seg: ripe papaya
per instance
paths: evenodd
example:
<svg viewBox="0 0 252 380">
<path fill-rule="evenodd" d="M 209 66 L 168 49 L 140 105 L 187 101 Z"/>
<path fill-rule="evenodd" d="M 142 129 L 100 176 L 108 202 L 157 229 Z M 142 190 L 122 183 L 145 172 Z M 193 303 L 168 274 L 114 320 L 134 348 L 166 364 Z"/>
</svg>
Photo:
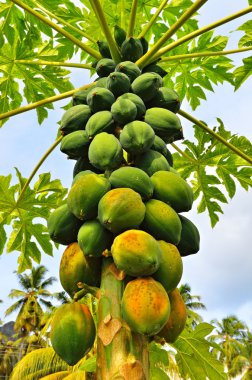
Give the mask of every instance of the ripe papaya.
<svg viewBox="0 0 252 380">
<path fill-rule="evenodd" d="M 185 180 L 181 177 L 170 171 L 157 171 L 151 176 L 151 180 L 154 186 L 154 198 L 158 199 L 168 204 L 177 212 L 184 212 L 189 211 L 192 207 L 194 197 L 193 192 L 191 188 Z"/>
<path fill-rule="evenodd" d="M 177 134 L 182 132 L 182 128 L 180 120 L 177 115 L 167 109 L 162 108 L 158 107 L 155 107 L 147 109 L 144 120 L 151 125 L 157 135 L 161 137 L 166 143 L 168 139 L 172 139 L 176 138 Z"/>
<path fill-rule="evenodd" d="M 163 86 L 163 80 L 158 74 L 154 73 L 144 73 L 137 77 L 131 84 L 132 92 L 139 96 L 144 102 L 148 102 L 149 101 L 155 96 L 158 91 L 159 87 Z"/>
<path fill-rule="evenodd" d="M 151 149 L 160 153 L 166 158 L 171 168 L 173 165 L 173 158 L 171 153 L 167 147 L 166 143 L 162 140 L 159 136 L 155 135 L 154 143 L 153 144 L 151 148 Z"/>
<path fill-rule="evenodd" d="M 164 326 L 162 330 L 158 334 L 158 336 L 165 339 L 167 343 L 172 343 L 176 340 L 183 330 L 186 324 L 187 314 L 186 307 L 182 297 L 178 289 L 174 289 L 173 291 L 168 294 L 170 302 L 170 307 L 171 309 L 170 316 L 167 322 Z"/>
<path fill-rule="evenodd" d="M 85 171 L 81 171 L 73 178 L 72 185 L 72 187 L 79 178 L 88 174 L 95 174 L 93 171 L 89 170 L 83 170 Z"/>
<path fill-rule="evenodd" d="M 161 240 L 158 242 L 160 246 L 162 255 L 161 253 L 160 264 L 158 270 L 153 274 L 153 278 L 161 283 L 167 292 L 168 293 L 173 290 L 177 287 L 181 279 L 183 271 L 183 264 L 182 259 L 178 250 L 176 246 Z"/>
<path fill-rule="evenodd" d="M 116 66 L 115 62 L 111 59 L 107 58 L 101 58 L 103 59 L 99 60 L 96 66 L 96 71 L 97 75 L 101 78 L 103 77 L 107 77 L 110 73 L 114 72 Z"/>
<path fill-rule="evenodd" d="M 90 117 L 86 125 L 86 130 L 87 134 L 90 139 L 102 132 L 109 132 L 107 133 L 113 132 L 114 128 L 115 128 L 114 121 L 113 117 L 111 112 L 107 110 L 103 110 L 105 111 L 101 111 L 97 112 Z"/>
<path fill-rule="evenodd" d="M 134 163 L 135 166 L 141 169 L 146 172 L 149 176 L 151 176 L 157 171 L 161 170 L 165 170 L 169 171 L 170 167 L 168 162 L 166 158 L 160 153 L 151 149 L 147 151 L 147 152 L 140 155 L 136 156 Z"/>
<path fill-rule="evenodd" d="M 161 284 L 150 277 L 145 277 L 143 278 L 138 278 L 131 281 L 127 284 L 122 297 L 122 316 L 133 332 L 134 332 L 150 336 L 157 334 L 163 327 L 169 318 L 170 312 L 170 302 L 167 293 Z"/>
<path fill-rule="evenodd" d="M 86 156 L 82 157 L 79 157 L 74 166 L 73 173 L 73 177 L 74 179 L 76 175 L 82 171 L 90 170 L 91 171 L 97 173 L 101 173 L 101 170 L 99 170 L 92 165 L 91 164 Z"/>
<path fill-rule="evenodd" d="M 63 304 L 57 309 L 52 319 L 50 337 L 53 348 L 58 355 L 68 364 L 72 366 L 76 364 L 79 360 L 89 352 L 94 343 L 96 332 L 95 325 L 91 313 L 86 305 L 75 302 L 71 304 Z"/>
<path fill-rule="evenodd" d="M 60 125 L 60 129 L 63 135 L 66 135 L 77 130 L 84 130 L 87 122 L 89 118 L 91 115 L 91 110 L 89 106 L 84 104 L 80 104 L 70 108 L 63 114 Z"/>
<path fill-rule="evenodd" d="M 121 62 L 116 66 L 115 71 L 121 72 L 125 74 L 129 77 L 131 84 L 140 74 L 141 76 L 141 71 L 139 67 L 133 62 L 129 61 L 125 61 Z"/>
<path fill-rule="evenodd" d="M 120 48 L 123 42 L 125 41 L 127 33 L 126 32 L 126 31 L 119 26 L 117 25 L 115 25 L 114 28 L 114 38 L 118 47 Z"/>
<path fill-rule="evenodd" d="M 127 99 L 131 101 L 136 105 L 137 111 L 136 119 L 139 120 L 143 117 L 146 111 L 146 109 L 145 105 L 143 101 L 138 95 L 131 93 L 125 93 L 119 97 L 118 98 L 117 100 L 123 99 Z"/>
<path fill-rule="evenodd" d="M 154 72 L 160 75 L 162 78 L 167 75 L 167 71 L 166 71 L 161 67 L 155 64 L 151 64 L 143 68 L 142 72 L 144 73 L 147 72 Z"/>
<path fill-rule="evenodd" d="M 143 54 L 143 47 L 141 41 L 138 39 L 133 37 L 129 37 L 122 43 L 121 48 L 121 52 L 123 60 L 124 61 L 129 61 L 136 62 Z"/>
<path fill-rule="evenodd" d="M 114 103 L 111 108 L 111 112 L 114 120 L 120 125 L 124 125 L 136 119 L 137 113 L 137 108 L 135 104 L 130 100 L 128 99 L 122 99 L 120 96 Z"/>
<path fill-rule="evenodd" d="M 140 228 L 148 232 L 158 240 L 163 240 L 172 244 L 177 245 L 180 240 L 182 227 L 180 219 L 177 213 L 170 206 L 163 202 L 155 199 L 151 199 L 144 203 L 146 208 L 145 216 Z"/>
<path fill-rule="evenodd" d="M 76 182 L 71 188 L 68 195 L 67 202 L 69 209 L 78 219 L 83 220 L 94 219 L 97 215 L 98 202 L 106 192 L 110 190 L 110 184 L 107 179 L 96 174 L 88 174 L 80 178 Z"/>
<path fill-rule="evenodd" d="M 112 72 L 107 78 L 107 88 L 113 93 L 116 98 L 124 93 L 129 92 L 131 84 L 130 81 L 129 77 L 125 74 L 121 72 Z"/>
<path fill-rule="evenodd" d="M 77 159 L 80 157 L 87 157 L 89 144 L 90 142 L 87 134 L 85 130 L 79 130 L 70 133 L 63 137 L 60 147 L 60 151 L 68 156 L 68 158 L 73 159 Z"/>
<path fill-rule="evenodd" d="M 181 103 L 178 95 L 173 89 L 166 87 L 160 87 L 154 98 L 149 102 L 147 106 L 148 108 L 157 107 L 167 109 L 175 113 L 179 111 Z"/>
<path fill-rule="evenodd" d="M 193 222 L 184 216 L 180 215 L 179 215 L 182 226 L 181 237 L 179 244 L 177 246 L 181 256 L 186 256 L 197 253 L 199 251 L 200 247 L 200 235 L 198 229 Z"/>
<path fill-rule="evenodd" d="M 91 164 L 95 167 L 102 170 L 111 170 L 119 167 L 123 160 L 123 150 L 121 145 L 117 138 L 113 135 L 105 132 L 102 132 L 95 136 L 91 143 L 89 147 L 88 156 Z M 101 112 L 107 112 L 106 110 Z"/>
<path fill-rule="evenodd" d="M 97 219 L 84 222 L 79 230 L 77 238 L 78 243 L 84 254 L 86 256 L 100 257 L 106 249 L 110 250 L 113 240 L 113 236 L 108 230 L 103 227 Z"/>
<path fill-rule="evenodd" d="M 98 207 L 98 218 L 101 224 L 106 228 L 116 234 L 120 233 L 128 229 L 132 229 L 136 228 L 140 225 L 144 218 L 145 212 L 145 206 L 139 194 L 133 190 L 129 188 L 117 188 L 111 190 L 101 198 Z"/>
<path fill-rule="evenodd" d="M 90 90 L 87 96 L 87 103 L 93 112 L 95 113 L 99 111 L 110 110 L 111 106 L 115 102 L 115 98 L 112 92 L 105 88 L 99 87 L 93 88 L 95 89 Z"/>
<path fill-rule="evenodd" d="M 124 150 L 129 153 L 134 154 L 140 154 L 148 151 L 153 144 L 155 136 L 155 133 L 151 126 L 144 122 L 137 120 L 129 123 L 125 125 L 120 135 L 120 142 Z"/>
<path fill-rule="evenodd" d="M 98 49 L 103 58 L 110 58 L 108 59 L 112 58 L 111 55 L 108 43 L 105 41 L 97 41 Z"/>
<path fill-rule="evenodd" d="M 118 269 L 123 270 L 127 275 L 136 277 L 141 276 L 148 276 L 156 272 L 159 267 L 161 254 L 161 250 L 159 245 L 157 241 L 149 234 L 143 231 L 134 229 L 129 229 L 119 235 L 115 238 L 111 248 L 111 252 L 115 263 Z"/>
<path fill-rule="evenodd" d="M 101 269 L 101 259 L 99 258 L 88 257 L 84 256 L 83 252 L 78 243 L 76 242 L 69 245 L 65 250 L 61 258 L 59 270 L 59 274 L 60 282 L 64 290 L 73 298 L 75 293 L 80 290 L 77 285 L 78 282 L 82 282 L 90 286 L 94 286 L 99 287 L 100 283 Z"/>
<path fill-rule="evenodd" d="M 68 208 L 67 204 L 63 204 L 65 205 L 60 206 L 53 211 L 50 215 L 47 221 L 47 226 L 50 237 L 54 242 L 64 245 L 68 245 L 73 242 L 77 242 L 77 237 L 78 231 L 82 223 Z"/>
<path fill-rule="evenodd" d="M 109 178 L 109 182 L 111 183 L 112 188 L 130 188 L 140 194 L 143 200 L 146 200 L 152 197 L 153 193 L 153 185 L 149 177 L 144 171 L 140 169 L 135 167 L 126 166 L 118 169 L 112 172 Z"/>
</svg>

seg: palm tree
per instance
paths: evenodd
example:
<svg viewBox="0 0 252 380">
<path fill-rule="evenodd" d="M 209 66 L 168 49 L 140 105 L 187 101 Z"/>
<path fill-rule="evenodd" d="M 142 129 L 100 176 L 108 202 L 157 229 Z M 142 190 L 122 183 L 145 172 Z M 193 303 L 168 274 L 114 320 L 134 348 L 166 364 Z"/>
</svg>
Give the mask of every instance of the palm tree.
<svg viewBox="0 0 252 380">
<path fill-rule="evenodd" d="M 190 286 L 187 282 L 186 284 L 182 284 L 179 288 L 180 293 L 185 303 L 187 310 L 187 323 L 186 327 L 189 329 L 193 329 L 198 323 L 202 322 L 202 317 L 195 311 L 198 310 L 206 310 L 206 306 L 201 302 L 201 296 L 197 295 L 191 295 L 191 288 Z"/>
</svg>

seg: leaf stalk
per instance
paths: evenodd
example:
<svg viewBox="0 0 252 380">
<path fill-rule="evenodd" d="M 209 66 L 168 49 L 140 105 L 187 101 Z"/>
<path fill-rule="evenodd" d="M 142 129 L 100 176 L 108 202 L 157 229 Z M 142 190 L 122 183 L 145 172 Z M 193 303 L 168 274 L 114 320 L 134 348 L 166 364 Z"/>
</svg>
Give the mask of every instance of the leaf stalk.
<svg viewBox="0 0 252 380">
<path fill-rule="evenodd" d="M 48 61 L 44 60 L 16 60 L 13 62 L 29 65 L 38 65 L 55 66 L 59 66 L 70 67 L 87 69 L 92 70 L 92 66 L 88 64 L 84 64 L 67 62 Z"/>
<path fill-rule="evenodd" d="M 137 11 L 138 0 L 133 0 L 131 8 L 130 16 L 129 21 L 128 29 L 127 34 L 127 38 L 132 37 L 133 37 L 135 24 L 136 17 Z"/>
<path fill-rule="evenodd" d="M 138 38 L 145 37 L 145 36 L 155 22 L 158 17 L 162 11 L 165 7 L 168 2 L 168 0 L 163 0 L 159 7 L 157 8 L 156 12 L 155 12 L 150 20 L 145 26 L 142 31 L 138 36 Z"/>
</svg>

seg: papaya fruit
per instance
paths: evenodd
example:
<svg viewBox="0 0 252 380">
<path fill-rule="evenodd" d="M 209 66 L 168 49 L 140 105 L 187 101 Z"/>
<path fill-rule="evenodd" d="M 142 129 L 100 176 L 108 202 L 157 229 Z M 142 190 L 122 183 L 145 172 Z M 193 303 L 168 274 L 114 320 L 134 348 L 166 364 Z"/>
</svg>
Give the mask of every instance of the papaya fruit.
<svg viewBox="0 0 252 380">
<path fill-rule="evenodd" d="M 95 136 L 91 143 L 89 147 L 88 156 L 91 164 L 95 167 L 102 170 L 111 170 L 119 167 L 123 160 L 123 150 L 121 145 L 117 138 L 113 135 L 105 132 L 101 132 Z M 101 112 L 106 112 L 105 110 Z"/>
<path fill-rule="evenodd" d="M 73 106 L 81 104 L 87 105 L 87 96 L 90 90 L 96 86 L 94 85 L 93 85 L 88 88 L 83 90 L 76 91 L 73 95 L 72 98 L 72 104 Z"/>
<path fill-rule="evenodd" d="M 79 130 L 70 133 L 63 137 L 60 147 L 60 151 L 68 156 L 68 158 L 73 159 L 77 159 L 80 157 L 87 157 L 89 144 L 90 142 L 87 134 L 85 130 Z"/>
<path fill-rule="evenodd" d="M 121 46 L 121 56 L 122 54 L 123 61 L 129 61 L 136 62 L 143 54 L 143 47 L 141 42 L 139 39 L 132 37 L 130 37 L 125 39 Z"/>
<path fill-rule="evenodd" d="M 157 171 L 151 176 L 151 180 L 154 186 L 154 198 L 162 201 L 168 204 L 177 212 L 184 212 L 189 211 L 192 207 L 194 197 L 193 192 L 191 188 L 185 180 L 181 177 L 170 171 Z"/>
<path fill-rule="evenodd" d="M 59 274 L 60 282 L 64 290 L 73 298 L 75 293 L 80 290 L 77 285 L 78 282 L 82 282 L 90 286 L 100 287 L 101 265 L 101 258 L 96 258 L 84 256 L 83 252 L 78 243 L 75 242 L 67 246 L 61 258 L 59 269 Z"/>
<path fill-rule="evenodd" d="M 107 110 L 103 110 L 105 111 L 101 111 L 97 112 L 90 117 L 86 125 L 86 132 L 88 136 L 90 139 L 102 132 L 113 132 L 114 128 L 115 128 L 113 116 L 111 112 Z"/>
<path fill-rule="evenodd" d="M 157 241 L 149 234 L 143 231 L 135 229 L 130 229 L 120 234 L 115 238 L 111 248 L 111 253 L 117 268 L 124 271 L 127 275 L 136 277 L 141 276 L 148 276 L 156 272 L 159 267 L 161 254 L 161 250 Z"/>
<path fill-rule="evenodd" d="M 154 107 L 158 107 L 170 110 L 174 113 L 176 113 L 179 111 L 181 103 L 178 95 L 173 89 L 166 87 L 160 87 L 157 92 L 154 98 L 148 103 L 147 107 L 150 108 Z"/>
<path fill-rule="evenodd" d="M 200 235 L 198 229 L 193 222 L 184 216 L 180 215 L 179 216 L 182 225 L 181 238 L 179 243 L 178 246 L 177 246 L 181 256 L 186 256 L 197 253 L 199 251 L 200 247 Z"/>
<path fill-rule="evenodd" d="M 96 218 L 97 214 L 98 205 L 99 201 L 106 192 L 110 190 L 111 187 L 109 181 L 105 177 L 101 177 L 96 174 L 88 174 L 78 179 L 75 184 L 71 188 L 67 198 L 67 202 L 69 209 L 78 219 L 82 220 L 86 220 Z"/>
<path fill-rule="evenodd" d="M 124 150 L 129 153 L 133 154 L 140 154 L 148 151 L 153 144 L 155 136 L 155 133 L 151 126 L 146 123 L 142 121 L 137 120 L 129 123 L 125 125 L 120 135 L 120 142 Z"/>
<path fill-rule="evenodd" d="M 77 238 L 78 243 L 84 254 L 86 256 L 100 257 L 105 250 L 110 250 L 113 240 L 113 236 L 108 230 L 103 227 L 97 219 L 93 219 L 95 220 L 90 220 L 83 223 L 79 230 Z"/>
<path fill-rule="evenodd" d="M 182 131 L 182 128 L 180 120 L 177 115 L 167 109 L 162 108 L 158 107 L 155 107 L 147 109 L 144 119 L 149 125 L 151 125 L 157 135 L 161 137 L 166 143 L 168 139 L 174 138 L 178 133 Z"/>
<path fill-rule="evenodd" d="M 166 143 L 162 140 L 159 136 L 155 135 L 154 143 L 153 144 L 151 148 L 151 149 L 160 153 L 166 158 L 170 166 L 171 167 L 173 166 L 173 158 L 171 153 L 167 147 Z M 171 169 L 170 167 L 170 171 Z"/>
<path fill-rule="evenodd" d="M 131 84 L 140 74 L 141 76 L 141 71 L 139 67 L 133 62 L 129 61 L 122 61 L 124 62 L 120 62 L 115 68 L 115 71 L 121 72 L 125 74 L 129 77 Z"/>
<path fill-rule="evenodd" d="M 168 162 L 166 158 L 160 153 L 151 149 L 146 152 L 140 155 L 135 156 L 134 165 L 135 166 L 141 169 L 146 172 L 149 176 L 152 176 L 156 171 L 165 170 L 169 171 L 170 167 Z"/>
<path fill-rule="evenodd" d="M 63 115 L 60 124 L 60 130 L 63 135 L 66 135 L 77 130 L 84 130 L 87 122 L 89 118 L 91 115 L 91 110 L 89 106 L 84 104 L 79 104 L 68 109 Z"/>
<path fill-rule="evenodd" d="M 94 343 L 96 332 L 95 325 L 91 313 L 86 305 L 75 302 L 71 304 L 64 304 L 59 307 L 54 314 L 52 319 L 50 337 L 53 349 L 67 364 L 73 366 L 84 356 L 90 351 Z"/>
<path fill-rule="evenodd" d="M 131 93 L 125 93 L 118 97 L 118 99 L 116 100 L 127 99 L 131 101 L 136 105 L 137 111 L 136 119 L 138 120 L 142 119 L 146 111 L 146 109 L 145 105 L 143 101 L 138 95 Z"/>
<path fill-rule="evenodd" d="M 77 237 L 78 231 L 82 223 L 68 208 L 67 204 L 63 204 L 65 205 L 60 206 L 53 211 L 50 215 L 47 221 L 47 226 L 49 235 L 52 240 L 57 243 L 64 245 L 68 245 L 73 242 L 77 242 Z"/>
<path fill-rule="evenodd" d="M 161 283 L 167 292 L 168 293 L 173 290 L 177 287 L 181 279 L 183 271 L 183 264 L 182 259 L 178 250 L 176 246 L 170 243 L 160 240 L 158 242 L 161 249 L 160 265 L 157 271 L 153 274 L 153 278 L 157 281 Z"/>
<path fill-rule="evenodd" d="M 115 102 L 115 98 L 112 92 L 105 88 L 99 87 L 93 88 L 95 89 L 90 90 L 87 96 L 87 103 L 92 111 L 93 112 L 95 113 L 99 111 L 110 110 L 111 106 Z"/>
<path fill-rule="evenodd" d="M 135 167 L 125 166 L 119 168 L 112 172 L 109 178 L 108 178 L 112 188 L 130 188 L 140 194 L 143 200 L 146 200 L 152 197 L 153 193 L 153 188 L 154 188 L 149 176 L 142 170 Z"/>
<path fill-rule="evenodd" d="M 145 277 L 143 278 L 138 278 L 131 281 L 127 284 L 122 297 L 122 314 L 123 318 L 129 326 L 132 331 L 138 333 L 150 336 L 157 334 L 163 327 L 167 321 L 170 315 L 170 302 L 167 294 L 162 285 L 151 277 Z"/>
<path fill-rule="evenodd" d="M 122 99 L 120 96 L 114 103 L 111 108 L 111 112 L 114 120 L 120 125 L 123 125 L 134 120 L 136 120 L 135 119 L 137 115 L 137 108 L 135 104 L 131 100 L 127 99 Z"/>
<path fill-rule="evenodd" d="M 159 337 L 164 338 L 167 343 L 174 343 L 178 337 L 182 332 L 186 324 L 187 317 L 187 313 L 185 304 L 181 295 L 179 289 L 175 289 L 168 294 L 170 302 L 170 309 L 171 309 L 169 318 L 167 322 L 162 329 L 158 334 Z"/>
<path fill-rule="evenodd" d="M 121 72 L 112 72 L 107 78 L 107 88 L 113 93 L 116 98 L 124 93 L 129 92 L 131 84 L 130 81 L 129 77 L 125 74 Z"/>
<path fill-rule="evenodd" d="M 129 188 L 117 188 L 111 190 L 103 196 L 99 202 L 98 209 L 98 218 L 101 224 L 106 228 L 116 234 L 120 233 L 128 229 L 132 229 L 136 228 L 140 225 L 144 218 L 145 212 L 145 206 L 139 194 L 133 190 Z"/>
<path fill-rule="evenodd" d="M 105 41 L 97 41 L 98 49 L 103 58 L 107 58 L 111 59 L 112 58 L 111 55 L 108 43 Z"/>
<path fill-rule="evenodd" d="M 107 76 L 103 77 L 99 77 L 95 80 L 96 82 L 94 87 L 97 88 L 107 88 Z"/>
<path fill-rule="evenodd" d="M 82 171 L 90 170 L 92 172 L 96 172 L 94 173 L 100 174 L 101 172 L 101 170 L 99 170 L 92 165 L 91 164 L 86 156 L 82 157 L 79 157 L 74 166 L 73 173 L 73 177 L 74 179 L 76 175 Z"/>
<path fill-rule="evenodd" d="M 149 46 L 148 41 L 144 38 L 146 37 L 140 37 L 139 39 L 142 45 L 143 51 L 143 55 L 147 53 Z"/>
<path fill-rule="evenodd" d="M 123 42 L 125 41 L 127 33 L 126 32 L 124 29 L 117 25 L 115 25 L 114 28 L 114 38 L 118 47 L 120 48 Z"/>
<path fill-rule="evenodd" d="M 163 86 L 163 80 L 158 74 L 154 73 L 144 73 L 139 76 L 132 82 L 131 86 L 132 92 L 139 96 L 144 102 L 148 102 L 149 101 L 157 94 L 159 87 Z"/>
<path fill-rule="evenodd" d="M 169 243 L 176 245 L 180 242 L 181 234 L 182 227 L 180 219 L 177 213 L 170 206 L 163 202 L 155 199 L 151 199 L 144 203 L 146 208 L 145 216 L 140 228 L 146 231 L 152 235 L 155 239 L 159 240 L 163 240 Z"/>
<path fill-rule="evenodd" d="M 165 70 L 161 67 L 155 64 L 151 64 L 143 68 L 142 73 L 149 72 L 153 72 L 159 74 L 162 78 L 167 75 L 167 71 Z"/>
<path fill-rule="evenodd" d="M 102 59 L 98 61 L 95 69 L 97 74 L 100 78 L 103 77 L 107 77 L 110 73 L 114 72 L 116 66 L 115 62 L 111 59 L 107 58 L 102 58 Z"/>
<path fill-rule="evenodd" d="M 73 179 L 72 183 L 72 187 L 75 183 L 79 178 L 88 174 L 95 174 L 93 171 L 89 170 L 83 170 L 85 171 L 81 171 L 77 174 L 76 175 Z"/>
</svg>

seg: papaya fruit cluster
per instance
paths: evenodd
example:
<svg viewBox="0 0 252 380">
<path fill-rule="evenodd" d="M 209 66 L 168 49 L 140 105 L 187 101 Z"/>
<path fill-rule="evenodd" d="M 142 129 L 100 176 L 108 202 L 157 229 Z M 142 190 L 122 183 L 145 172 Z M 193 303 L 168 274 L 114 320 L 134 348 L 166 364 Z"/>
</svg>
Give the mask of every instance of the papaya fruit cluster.
<svg viewBox="0 0 252 380">
<path fill-rule="evenodd" d="M 99 43 L 99 48 L 104 58 L 95 63 L 97 78 L 94 85 L 86 90 L 76 92 L 73 97 L 73 105 L 63 115 L 60 128 L 63 137 L 60 149 L 68 158 L 76 160 L 73 173 L 73 181 L 66 203 L 56 209 L 48 218 L 48 230 L 52 241 L 68 246 L 62 256 L 60 267 L 60 281 L 66 292 L 73 298 L 78 289 L 77 282 L 83 282 L 90 286 L 100 286 L 102 256 L 112 256 L 116 267 L 129 277 L 122 299 L 122 315 L 132 331 L 150 336 L 156 335 L 172 343 L 184 329 L 186 318 L 186 308 L 177 287 L 182 277 L 183 267 L 182 257 L 198 252 L 200 239 L 198 230 L 194 223 L 181 214 L 190 210 L 193 203 L 193 190 L 173 167 L 173 158 L 166 145 L 183 137 L 182 127 L 177 113 L 180 107 L 180 101 L 175 91 L 164 86 L 163 77 L 166 73 L 155 63 L 141 71 L 135 62 L 148 48 L 146 42 L 132 38 L 127 39 L 122 30 L 115 28 L 115 38 L 124 60 L 117 65 L 112 59 L 105 43 Z M 68 309 L 60 310 L 52 329 L 52 344 L 55 349 L 69 364 L 92 347 L 95 335 L 95 330 L 91 314 L 79 307 L 68 305 Z M 83 343 L 69 349 L 64 346 L 60 327 L 82 337 Z M 74 328 L 75 323 L 70 317 L 76 314 L 84 327 L 81 332 Z"/>
</svg>

